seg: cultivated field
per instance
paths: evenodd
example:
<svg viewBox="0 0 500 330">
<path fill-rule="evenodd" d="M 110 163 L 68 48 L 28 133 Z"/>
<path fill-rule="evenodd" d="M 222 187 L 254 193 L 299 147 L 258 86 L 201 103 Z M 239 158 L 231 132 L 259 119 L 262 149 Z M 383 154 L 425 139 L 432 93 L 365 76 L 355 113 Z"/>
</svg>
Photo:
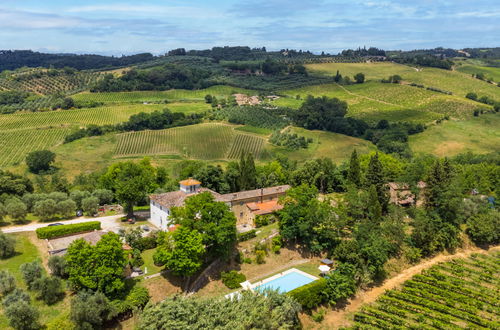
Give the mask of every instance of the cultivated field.
<svg viewBox="0 0 500 330">
<path fill-rule="evenodd" d="M 500 286 L 498 281 L 500 274 L 500 253 L 496 252 L 488 255 L 478 254 L 466 259 L 458 259 L 434 266 L 420 274 L 405 282 L 402 289 L 388 291 L 372 305 L 364 307 L 362 311 L 354 315 L 354 328 L 385 329 L 459 329 L 482 328 L 496 329 L 500 327 L 499 311 L 498 307 Z"/>
<path fill-rule="evenodd" d="M 467 118 L 472 117 L 474 110 L 480 108 L 489 109 L 489 107 L 467 99 L 453 95 L 446 95 L 420 88 L 405 85 L 393 84 L 386 84 L 373 81 L 362 84 L 343 86 L 336 84 L 319 85 L 284 91 L 281 93 L 287 96 L 274 101 L 273 104 L 298 108 L 307 95 L 336 97 L 347 102 L 349 107 L 348 115 L 371 122 L 375 122 L 382 119 L 393 121 L 411 121 L 421 123 L 429 123 L 446 115 L 456 118 Z M 296 99 L 297 95 L 301 98 Z"/>
<path fill-rule="evenodd" d="M 101 77 L 101 73 L 87 72 L 78 72 L 74 74 L 66 74 L 55 76 L 49 76 L 45 75 L 40 78 L 35 78 L 24 80 L 17 80 L 10 78 L 12 77 L 0 79 L 0 91 L 5 90 L 21 90 L 45 95 L 54 94 L 59 92 L 70 93 L 80 92 L 88 88 L 88 86 L 96 82 Z M 37 70 L 31 70 L 26 73 L 31 73 Z"/>
<path fill-rule="evenodd" d="M 445 121 L 438 125 L 432 126 L 423 132 L 409 137 L 410 148 L 415 152 L 420 153 L 429 153 L 440 157 L 447 156 L 453 156 L 457 154 L 469 151 L 476 153 L 488 153 L 500 151 L 500 134 L 499 130 L 500 124 L 500 114 L 487 114 L 464 121 Z"/>
<path fill-rule="evenodd" d="M 81 109 L 54 111 L 47 112 L 19 113 L 4 115 L 0 115 L 0 168 L 19 164 L 29 152 L 44 149 L 50 149 L 55 146 L 62 143 L 66 135 L 70 133 L 72 129 L 90 124 L 99 125 L 114 124 L 126 121 L 133 114 L 140 112 L 149 112 L 165 108 L 165 105 L 130 105 L 110 106 L 86 109 Z"/>
<path fill-rule="evenodd" d="M 335 75 L 338 69 L 343 76 L 347 75 L 352 78 L 355 74 L 361 72 L 365 73 L 367 80 L 379 80 L 395 74 L 400 75 L 404 81 L 411 83 L 422 84 L 426 87 L 433 87 L 452 92 L 458 96 L 463 97 L 469 92 L 474 92 L 481 96 L 487 96 L 494 99 L 500 99 L 500 88 L 496 86 L 480 80 L 471 77 L 471 75 L 457 71 L 453 71 L 434 68 L 423 68 L 417 69 L 401 64 L 382 62 L 384 63 L 335 63 L 313 64 L 307 65 L 308 69 L 327 74 Z"/>
<path fill-rule="evenodd" d="M 118 157 L 137 155 L 179 155 L 186 158 L 202 159 L 207 160 L 215 160 L 234 159 L 239 157 L 243 151 L 249 151 L 253 153 L 256 158 L 260 157 L 262 148 L 265 142 L 263 138 L 254 135 L 246 134 L 235 131 L 233 126 L 223 124 L 209 123 L 168 129 L 164 130 L 152 131 L 130 132 L 117 135 L 117 143 L 115 154 Z"/>
<path fill-rule="evenodd" d="M 184 90 L 178 89 L 163 91 L 145 91 L 123 92 L 91 93 L 87 92 L 78 94 L 72 97 L 76 100 L 87 100 L 110 103 L 150 102 L 156 102 L 165 100 L 172 101 L 204 101 L 204 97 L 208 94 L 215 96 L 218 98 L 225 98 L 236 93 L 243 93 L 253 95 L 253 91 L 243 89 L 229 86 L 213 86 L 208 88 L 199 90 Z"/>
<path fill-rule="evenodd" d="M 490 79 L 496 82 L 500 82 L 500 67 L 490 67 L 485 65 L 485 63 L 480 60 L 473 60 L 469 59 L 464 61 L 460 61 L 456 69 L 456 70 L 466 74 L 472 75 L 473 74 L 483 73 L 486 79 Z"/>
</svg>

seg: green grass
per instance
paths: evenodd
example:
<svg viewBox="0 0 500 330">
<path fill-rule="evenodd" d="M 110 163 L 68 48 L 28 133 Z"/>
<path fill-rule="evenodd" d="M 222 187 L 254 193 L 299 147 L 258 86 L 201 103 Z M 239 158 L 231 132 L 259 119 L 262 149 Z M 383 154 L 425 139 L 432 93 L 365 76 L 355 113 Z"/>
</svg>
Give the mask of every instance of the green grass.
<svg viewBox="0 0 500 330">
<path fill-rule="evenodd" d="M 498 128 L 500 127 L 500 114 L 486 114 L 466 121 L 446 121 L 438 125 L 432 126 L 423 132 L 416 135 L 412 135 L 409 140 L 410 146 L 413 151 L 419 153 L 429 153 L 438 156 L 451 156 L 470 151 L 476 153 L 500 152 L 500 133 Z"/>
<path fill-rule="evenodd" d="M 204 101 L 205 95 L 209 94 L 217 97 L 218 98 L 226 98 L 235 93 L 242 93 L 254 95 L 254 91 L 228 86 L 219 85 L 199 90 L 188 90 L 176 89 L 164 91 L 145 91 L 123 92 L 92 93 L 86 92 L 72 96 L 76 100 L 89 100 L 107 103 L 152 102 L 165 100 L 172 101 Z"/>
<path fill-rule="evenodd" d="M 472 116 L 475 109 L 488 107 L 456 95 L 448 95 L 410 86 L 397 84 L 384 84 L 377 81 L 370 81 L 363 84 L 358 84 L 343 86 L 336 84 L 315 85 L 297 89 L 281 91 L 286 96 L 272 102 L 276 105 L 299 108 L 307 95 L 336 97 L 348 103 L 348 116 L 363 119 L 369 122 L 376 122 L 382 119 L 396 122 L 401 121 L 410 121 L 420 123 L 429 123 L 446 115 L 456 118 L 467 118 Z M 295 99 L 297 95 L 301 96 L 299 100 Z"/>
<path fill-rule="evenodd" d="M 463 73 L 471 75 L 473 74 L 482 73 L 484 74 L 486 79 L 489 79 L 496 82 L 500 82 L 500 67 L 489 67 L 483 62 L 479 60 L 474 60 L 466 59 L 468 60 L 457 61 L 458 64 L 456 70 Z"/>
<path fill-rule="evenodd" d="M 147 269 L 147 274 L 145 274 L 145 276 L 154 275 L 152 274 L 160 273 L 163 268 L 164 267 L 159 267 L 154 264 L 153 260 L 153 256 L 156 251 L 156 247 L 155 249 L 152 249 L 143 251 L 141 255 L 144 261 L 144 265 L 140 268 L 144 271 L 146 267 Z"/>
<path fill-rule="evenodd" d="M 457 96 L 463 97 L 469 92 L 474 92 L 481 96 L 485 95 L 494 99 L 500 99 L 500 91 L 498 87 L 471 77 L 470 74 L 460 72 L 427 67 L 423 68 L 418 71 L 413 67 L 394 63 L 383 62 L 379 63 L 335 63 L 313 64 L 307 65 L 308 70 L 334 75 L 338 69 L 343 76 L 347 75 L 351 77 L 358 72 L 363 72 L 366 76 L 366 80 L 379 80 L 395 74 L 402 76 L 404 80 L 410 83 L 424 84 L 427 87 L 433 87 L 453 92 Z"/>
<path fill-rule="evenodd" d="M 340 134 L 322 131 L 312 131 L 301 128 L 292 127 L 292 132 L 304 137 L 313 139 L 313 142 L 309 145 L 307 149 L 302 149 L 290 151 L 283 147 L 271 147 L 273 151 L 286 155 L 290 159 L 300 161 L 325 157 L 329 158 L 338 163 L 348 159 L 354 148 L 361 154 L 375 150 L 376 148 L 371 142 L 361 139 Z"/>
<path fill-rule="evenodd" d="M 36 261 L 41 261 L 40 253 L 36 246 L 32 243 L 31 239 L 36 239 L 34 236 L 27 233 L 21 233 L 19 234 L 11 234 L 16 240 L 16 249 L 17 255 L 8 259 L 0 260 L 0 269 L 7 270 L 12 273 L 16 280 L 17 286 L 25 290 L 26 290 L 26 286 L 23 280 L 19 268 L 24 263 Z M 57 317 L 63 312 L 69 310 L 69 304 L 67 299 L 59 302 L 51 306 L 48 306 L 41 301 L 36 300 L 34 294 L 30 291 L 31 298 L 34 305 L 39 310 L 41 323 L 45 324 L 49 321 Z M 8 321 L 1 311 L 0 316 L 0 329 L 10 329 L 8 325 Z"/>
<path fill-rule="evenodd" d="M 272 130 L 264 128 L 246 125 L 244 126 L 236 127 L 235 130 L 249 133 L 253 133 L 261 135 L 268 135 L 272 133 Z"/>
</svg>

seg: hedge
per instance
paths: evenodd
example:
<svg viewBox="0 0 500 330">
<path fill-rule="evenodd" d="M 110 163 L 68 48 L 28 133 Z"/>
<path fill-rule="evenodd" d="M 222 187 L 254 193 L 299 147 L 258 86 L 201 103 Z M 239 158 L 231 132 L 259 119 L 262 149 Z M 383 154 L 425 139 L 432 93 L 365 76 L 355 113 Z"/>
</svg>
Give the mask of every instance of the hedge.
<svg viewBox="0 0 500 330">
<path fill-rule="evenodd" d="M 64 225 L 43 227 L 36 230 L 37 237 L 40 239 L 50 239 L 67 235 L 96 230 L 101 230 L 101 222 L 97 221 L 92 221 L 90 222 Z"/>
<path fill-rule="evenodd" d="M 316 307 L 326 301 L 326 297 L 324 293 L 326 288 L 327 279 L 321 278 L 317 280 L 288 292 L 288 296 L 289 295 L 302 305 L 303 308 L 307 309 L 311 309 Z"/>
<path fill-rule="evenodd" d="M 256 237 L 256 230 L 254 229 L 251 230 L 247 232 L 241 233 L 238 235 L 238 239 L 241 243 L 241 241 L 245 241 L 250 239 Z"/>
</svg>

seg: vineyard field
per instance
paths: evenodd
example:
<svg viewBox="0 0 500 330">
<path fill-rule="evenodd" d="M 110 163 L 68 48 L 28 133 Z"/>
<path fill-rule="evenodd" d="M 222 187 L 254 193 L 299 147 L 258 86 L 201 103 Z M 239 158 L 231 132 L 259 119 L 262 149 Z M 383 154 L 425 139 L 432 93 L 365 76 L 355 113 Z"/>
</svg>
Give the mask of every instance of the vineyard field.
<svg viewBox="0 0 500 330">
<path fill-rule="evenodd" d="M 253 152 L 258 159 L 264 144 L 264 139 L 257 136 L 236 132 L 233 128 L 233 126 L 214 123 L 202 124 L 155 131 L 146 131 L 125 133 L 117 135 L 117 144 L 114 156 L 121 157 L 139 155 L 175 154 L 184 157 L 189 158 L 209 160 L 218 160 L 238 158 L 243 150 L 247 150 Z"/>
<path fill-rule="evenodd" d="M 373 81 L 368 83 L 343 86 L 332 84 L 310 86 L 298 89 L 288 90 L 281 92 L 288 97 L 283 97 L 273 102 L 274 105 L 298 108 L 308 95 L 335 97 L 347 102 L 349 107 L 348 115 L 371 122 L 375 122 L 381 119 L 386 119 L 392 121 L 411 121 L 419 123 L 429 123 L 446 115 L 456 118 L 471 118 L 475 109 L 485 109 L 489 111 L 489 107 L 467 99 L 453 95 L 446 95 L 419 88 L 396 84 L 384 84 Z M 295 98 L 298 94 L 300 99 Z"/>
<path fill-rule="evenodd" d="M 61 143 L 70 130 L 65 128 L 57 128 L 53 129 L 36 129 L 4 130 L 0 129 L 0 168 L 20 164 L 28 153 L 33 151 L 47 149 Z"/>
<path fill-rule="evenodd" d="M 500 289 L 499 277 L 500 273 L 500 252 L 493 252 L 489 254 L 474 254 L 468 259 L 457 259 L 444 263 L 436 265 L 406 281 L 401 289 L 388 291 L 373 304 L 365 307 L 359 312 L 354 315 L 354 329 L 481 329 L 498 329 L 500 325 L 499 295 Z"/>
<path fill-rule="evenodd" d="M 75 100 L 86 100 L 107 103 L 143 102 L 156 102 L 165 100 L 174 101 L 204 101 L 204 97 L 208 94 L 215 96 L 218 98 L 225 98 L 235 93 L 242 93 L 254 95 L 254 91 L 229 86 L 217 85 L 205 89 L 197 90 L 184 90 L 178 89 L 163 91 L 145 91 L 123 92 L 90 93 L 87 92 L 78 94 L 73 96 Z"/>
<path fill-rule="evenodd" d="M 421 84 L 427 87 L 433 87 L 452 92 L 459 97 L 463 97 L 470 92 L 474 92 L 481 96 L 487 96 L 494 99 L 500 99 L 500 89 L 499 87 L 474 78 L 469 74 L 456 71 L 425 67 L 418 70 L 409 66 L 393 63 L 381 62 L 383 63 L 333 63 L 311 64 L 305 66 L 310 70 L 330 75 L 335 75 L 338 69 L 343 76 L 349 76 L 352 78 L 356 73 L 363 72 L 368 80 L 379 80 L 387 77 L 391 75 L 400 75 L 404 81 L 411 83 Z"/>
<path fill-rule="evenodd" d="M 0 131 L 11 129 L 50 127 L 57 127 L 75 125 L 87 125 L 91 124 L 98 125 L 114 124 L 127 121 L 132 114 L 143 112 L 150 112 L 163 109 L 166 105 L 125 105 L 121 106 L 111 106 L 83 109 L 64 110 L 43 112 L 31 112 L 0 115 Z"/>
<path fill-rule="evenodd" d="M 101 78 L 101 74 L 93 72 L 80 72 L 73 74 L 68 74 L 53 76 L 43 75 L 39 78 L 25 79 L 16 79 L 8 78 L 0 79 L 0 90 L 21 90 L 38 94 L 47 95 L 61 92 L 69 94 L 81 92 L 96 82 Z"/>
</svg>

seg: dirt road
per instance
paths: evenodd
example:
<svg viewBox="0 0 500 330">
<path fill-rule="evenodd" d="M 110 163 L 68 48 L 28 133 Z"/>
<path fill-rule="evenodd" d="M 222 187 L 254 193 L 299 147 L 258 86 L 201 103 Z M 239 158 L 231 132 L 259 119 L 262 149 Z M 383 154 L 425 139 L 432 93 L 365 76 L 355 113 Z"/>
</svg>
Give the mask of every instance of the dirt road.
<svg viewBox="0 0 500 330">
<path fill-rule="evenodd" d="M 500 246 L 490 248 L 489 250 L 483 250 L 478 248 L 466 249 L 458 253 L 450 255 L 439 255 L 433 258 L 426 260 L 419 264 L 405 270 L 401 273 L 387 280 L 380 286 L 369 289 L 369 290 L 360 292 L 352 299 L 348 303 L 344 308 L 337 310 L 329 310 L 325 316 L 324 320 L 320 325 L 307 322 L 308 324 L 304 328 L 314 329 L 336 329 L 340 327 L 349 325 L 349 316 L 359 310 L 362 305 L 374 302 L 380 296 L 387 290 L 396 288 L 397 287 L 417 274 L 430 267 L 438 263 L 448 261 L 455 258 L 464 258 L 469 256 L 474 253 L 485 253 L 496 250 L 500 250 Z"/>
</svg>

